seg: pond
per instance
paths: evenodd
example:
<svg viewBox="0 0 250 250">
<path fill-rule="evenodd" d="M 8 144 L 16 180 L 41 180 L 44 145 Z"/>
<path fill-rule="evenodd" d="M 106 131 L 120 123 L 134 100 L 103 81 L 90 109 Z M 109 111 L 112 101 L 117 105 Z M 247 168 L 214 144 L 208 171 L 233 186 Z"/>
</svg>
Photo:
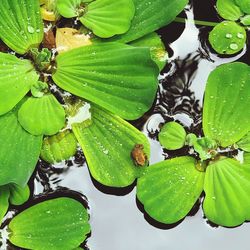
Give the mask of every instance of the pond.
<svg viewBox="0 0 250 250">
<path fill-rule="evenodd" d="M 91 230 L 91 235 L 82 246 L 84 249 L 97 250 L 183 250 L 196 250 L 200 249 L 207 250 L 220 250 L 224 249 L 231 250 L 245 250 L 249 248 L 247 243 L 249 236 L 250 226 L 248 222 L 236 228 L 227 228 L 218 226 L 208 221 L 204 216 L 201 205 L 204 195 L 200 199 L 186 218 L 179 223 L 170 225 L 162 224 L 154 220 L 144 211 L 143 206 L 136 198 L 135 184 L 123 189 L 109 188 L 98 183 L 90 176 L 83 153 L 79 148 L 77 154 L 69 160 L 58 164 L 52 165 L 39 161 L 36 171 L 29 183 L 35 195 L 25 205 L 20 207 L 21 211 L 33 204 L 35 199 L 44 200 L 47 196 L 58 197 L 63 195 L 75 197 L 89 207 Z M 156 99 L 152 108 L 141 118 L 131 123 L 142 131 L 150 141 L 151 152 L 150 165 L 166 159 L 189 154 L 194 155 L 188 148 L 172 151 L 163 149 L 158 140 L 158 136 L 160 129 L 164 123 L 175 120 L 184 125 L 187 131 L 202 135 L 202 114 L 203 98 L 208 75 L 218 66 L 229 62 L 240 61 L 248 63 L 249 53 L 245 47 L 238 55 L 220 57 L 211 48 L 207 41 L 208 33 L 212 28 L 195 24 L 194 20 L 200 20 L 218 23 L 219 19 L 214 8 L 215 1 L 204 2 L 197 0 L 193 0 L 178 17 L 183 17 L 183 22 L 175 22 L 157 31 L 162 37 L 170 56 L 169 63 L 163 70 L 159 78 L 160 83 Z M 19 249 L 5 242 L 1 249 Z M 12 218 L 14 209 L 9 212 L 7 218 Z"/>
</svg>

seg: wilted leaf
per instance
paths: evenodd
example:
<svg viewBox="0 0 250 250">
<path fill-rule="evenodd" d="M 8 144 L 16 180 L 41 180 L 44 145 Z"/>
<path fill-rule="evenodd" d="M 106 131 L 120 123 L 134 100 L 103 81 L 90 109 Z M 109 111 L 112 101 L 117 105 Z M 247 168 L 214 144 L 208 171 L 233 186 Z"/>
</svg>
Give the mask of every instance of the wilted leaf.
<svg viewBox="0 0 250 250">
<path fill-rule="evenodd" d="M 56 44 L 57 50 L 59 53 L 65 51 L 71 50 L 71 49 L 92 44 L 92 43 L 89 36 L 79 33 L 79 31 L 75 29 L 71 28 L 58 28 L 56 34 Z"/>
</svg>

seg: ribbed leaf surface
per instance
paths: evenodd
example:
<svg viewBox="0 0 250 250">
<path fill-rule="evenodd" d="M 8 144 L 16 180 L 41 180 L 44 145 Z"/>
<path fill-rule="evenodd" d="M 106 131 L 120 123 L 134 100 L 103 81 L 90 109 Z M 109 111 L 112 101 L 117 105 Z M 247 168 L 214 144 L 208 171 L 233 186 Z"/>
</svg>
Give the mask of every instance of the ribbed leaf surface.
<svg viewBox="0 0 250 250">
<path fill-rule="evenodd" d="M 0 189 L 0 226 L 1 224 L 3 219 L 8 210 L 9 206 L 9 196 L 10 194 L 8 186 L 1 186 Z"/>
<path fill-rule="evenodd" d="M 133 1 L 134 0 L 115 0 L 117 1 L 109 0 L 95 0 L 88 5 L 86 13 L 79 19 L 83 24 L 91 30 L 92 30 L 94 34 L 100 37 L 105 38 L 111 37 L 117 34 L 122 34 L 128 31 L 130 27 L 132 18 L 133 19 L 135 11 L 135 7 Z"/>
<path fill-rule="evenodd" d="M 250 67 L 245 64 L 236 62 L 220 66 L 211 73 L 208 79 L 205 93 L 205 97 L 203 115 L 203 129 L 206 137 L 213 139 L 220 143 L 221 146 L 226 147 L 240 140 L 250 129 Z"/>
<path fill-rule="evenodd" d="M 18 120 L 24 129 L 31 134 L 36 135 L 52 135 L 57 133 L 65 124 L 65 112 L 62 106 L 52 94 L 42 96 L 41 98 L 29 97 L 22 105 L 18 113 Z"/>
<path fill-rule="evenodd" d="M 237 226 L 241 224 L 246 220 L 250 220 L 250 198 L 249 194 L 250 186 L 250 168 L 246 166 L 242 165 L 236 160 L 227 158 L 219 161 L 215 163 L 208 166 L 206 173 L 204 188 L 206 194 L 203 206 L 205 214 L 209 220 L 215 223 L 223 226 L 232 227 Z"/>
<path fill-rule="evenodd" d="M 189 212 L 201 194 L 203 189 L 204 173 L 198 171 L 195 167 L 195 159 L 188 157 L 179 157 L 173 159 L 164 161 L 151 166 L 147 169 L 143 176 L 138 179 L 137 190 L 137 196 L 144 206 L 145 211 L 153 218 L 159 222 L 169 224 L 177 222 L 185 217 Z"/>
<path fill-rule="evenodd" d="M 138 118 L 146 112 L 151 106 L 154 100 L 157 88 L 157 78 L 159 71 L 157 65 L 151 60 L 150 51 L 146 48 L 137 48 L 127 45 L 111 43 L 92 45 L 71 50 L 62 54 L 57 57 L 57 72 L 52 76 L 58 86 L 76 95 L 95 103 L 124 118 L 132 120 Z"/>
<path fill-rule="evenodd" d="M 2 146 L 0 152 L 0 186 L 10 183 L 14 183 L 21 186 L 25 186 L 27 182 L 32 174 L 34 170 L 39 157 L 41 147 L 42 143 L 42 136 L 34 136 L 28 133 L 22 128 L 17 119 L 17 112 L 18 111 L 14 110 L 0 117 L 0 139 Z"/>
<path fill-rule="evenodd" d="M 88 215 L 86 210 L 81 203 L 70 198 L 59 198 L 47 201 L 46 201 L 33 206 L 20 213 L 12 219 L 9 225 L 10 234 L 9 239 L 11 243 L 19 247 L 30 249 L 43 250 L 53 249 L 54 250 L 66 250 L 73 249 L 80 245 L 85 240 L 88 233 L 90 233 L 90 226 L 88 222 Z"/>
<path fill-rule="evenodd" d="M 114 38 L 110 40 L 114 41 L 125 42 L 125 43 L 133 41 L 159 29 L 160 28 L 172 22 L 175 18 L 184 8 L 188 4 L 188 0 L 156 0 L 152 1 L 146 0 L 134 0 L 135 7 L 136 11 L 129 31 L 122 35 L 114 37 Z"/>
<path fill-rule="evenodd" d="M 220 16 L 225 19 L 228 20 L 235 21 L 239 19 L 243 14 L 243 13 L 239 7 L 234 3 L 237 1 L 233 0 L 217 0 L 216 4 L 217 10 Z M 239 0 L 241 1 L 243 0 Z"/>
<path fill-rule="evenodd" d="M 36 73 L 30 61 L 26 60 L 22 60 L 17 58 L 13 55 L 2 53 L 0 53 L 0 115 L 4 114 L 11 110 L 26 94 L 30 89 L 31 85 L 37 81 L 39 77 Z"/>
<path fill-rule="evenodd" d="M 13 50 L 20 54 L 26 53 L 31 47 L 37 47 L 43 39 L 43 25 L 40 13 L 39 0 L 1 0 L 0 9 L 0 38 Z"/>
<path fill-rule="evenodd" d="M 72 128 L 83 150 L 88 163 L 89 168 L 92 175 L 97 181 L 105 185 L 115 187 L 125 187 L 133 183 L 135 179 L 139 176 L 144 169 L 142 166 L 136 166 L 131 157 L 131 153 L 136 144 L 143 144 L 145 154 L 149 157 L 150 150 L 148 141 L 144 135 L 130 124 L 116 116 L 113 115 L 108 112 L 96 107 L 92 107 L 91 111 L 92 115 L 92 121 L 91 125 L 87 125 L 89 121 L 79 124 L 74 124 Z"/>
</svg>

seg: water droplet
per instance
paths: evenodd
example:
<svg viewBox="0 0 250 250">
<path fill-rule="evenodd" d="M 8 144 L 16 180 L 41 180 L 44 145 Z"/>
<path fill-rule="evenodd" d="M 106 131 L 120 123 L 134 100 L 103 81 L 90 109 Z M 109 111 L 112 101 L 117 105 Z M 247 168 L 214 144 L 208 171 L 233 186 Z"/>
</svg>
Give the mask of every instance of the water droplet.
<svg viewBox="0 0 250 250">
<path fill-rule="evenodd" d="M 232 43 L 231 45 L 230 43 L 230 49 L 235 50 L 239 49 L 238 48 L 238 45 L 236 43 Z"/>
<path fill-rule="evenodd" d="M 232 34 L 228 33 L 227 33 L 225 37 L 229 39 L 232 38 Z"/>
<path fill-rule="evenodd" d="M 32 26 L 28 26 L 28 28 L 27 28 L 29 33 L 33 34 L 35 31 L 35 30 Z"/>
<path fill-rule="evenodd" d="M 241 33 L 238 33 L 237 36 L 239 39 L 243 39 L 244 37 L 245 36 Z"/>
</svg>

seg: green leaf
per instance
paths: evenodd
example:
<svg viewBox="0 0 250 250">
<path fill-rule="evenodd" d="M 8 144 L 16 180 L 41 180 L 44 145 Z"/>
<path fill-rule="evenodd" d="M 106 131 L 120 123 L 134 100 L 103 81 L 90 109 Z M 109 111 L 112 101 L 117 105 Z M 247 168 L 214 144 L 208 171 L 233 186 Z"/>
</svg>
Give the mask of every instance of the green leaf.
<svg viewBox="0 0 250 250">
<path fill-rule="evenodd" d="M 17 185 L 11 184 L 13 185 L 9 185 L 10 195 L 10 196 L 9 200 L 12 205 L 14 205 L 18 206 L 24 204 L 29 198 L 30 194 L 30 190 L 28 185 L 27 185 L 23 188 Z"/>
<path fill-rule="evenodd" d="M 136 145 L 143 145 L 144 148 L 145 158 L 149 157 L 150 151 L 149 143 L 144 135 L 130 124 L 118 117 L 113 115 L 106 111 L 92 105 L 91 110 L 92 117 L 90 122 L 89 120 L 79 124 L 72 124 L 73 131 L 82 148 L 88 163 L 89 168 L 92 175 L 96 180 L 104 185 L 115 187 L 125 187 L 133 183 L 136 178 L 144 171 L 144 166 L 136 166 L 136 165 L 131 156 L 132 152 Z M 144 154 L 141 150 L 139 153 Z"/>
<path fill-rule="evenodd" d="M 1 224 L 3 219 L 8 210 L 9 206 L 9 196 L 10 194 L 8 186 L 1 186 L 0 189 L 0 226 Z"/>
<path fill-rule="evenodd" d="M 46 161 L 50 163 L 54 163 L 63 161 L 68 159 L 76 153 L 77 149 L 77 142 L 75 137 L 73 133 L 68 130 L 67 130 L 50 137 L 46 137 L 43 142 L 43 144 L 41 152 L 41 158 Z"/>
<path fill-rule="evenodd" d="M 240 21 L 243 25 L 248 26 L 250 25 L 250 15 L 244 15 L 246 16 L 242 17 Z"/>
<path fill-rule="evenodd" d="M 57 65 L 57 69 L 53 77 L 53 79 L 59 87 L 73 94 L 81 97 L 95 103 L 116 114 L 126 119 L 133 120 L 138 118 L 151 108 L 157 89 L 158 78 L 159 69 L 151 59 L 149 49 L 145 48 L 137 48 L 127 45 L 111 43 L 104 44 L 93 45 L 77 48 L 61 54 L 56 58 Z"/>
<path fill-rule="evenodd" d="M 212 47 L 217 53 L 231 55 L 237 53 L 243 49 L 245 45 L 246 41 L 246 32 L 244 28 L 236 23 L 231 21 L 225 21 L 216 25 L 210 33 L 209 36 L 209 41 Z"/>
<path fill-rule="evenodd" d="M 59 250 L 64 249 L 73 249 L 77 247 L 85 240 L 88 233 L 90 233 L 90 226 L 88 222 L 88 213 L 81 203 L 70 198 L 66 198 L 59 198 L 42 202 L 27 209 L 16 216 L 12 219 L 9 225 L 10 234 L 9 239 L 11 243 L 19 247 L 30 249 L 42 250 L 47 249 Z"/>
<path fill-rule="evenodd" d="M 195 167 L 195 159 L 188 157 L 180 157 L 168 160 L 149 166 L 143 176 L 138 179 L 137 190 L 137 197 L 144 206 L 145 211 L 154 219 L 162 223 L 171 224 L 177 222 L 185 217 L 189 212 L 201 194 L 203 189 L 204 173 L 198 171 Z"/>
<path fill-rule="evenodd" d="M 236 3 L 244 13 L 249 14 L 250 14 L 250 1 L 248 0 L 235 0 Z"/>
<path fill-rule="evenodd" d="M 248 133 L 238 142 L 237 141 L 237 146 L 241 149 L 247 152 L 250 152 L 250 132 Z"/>
<path fill-rule="evenodd" d="M 250 186 L 250 168 L 240 164 L 237 160 L 233 159 L 225 158 L 209 165 L 206 171 L 205 181 L 204 185 L 204 189 L 206 194 L 203 206 L 206 217 L 211 221 L 219 225 L 230 227 L 237 226 L 241 224 L 246 220 L 250 220 L 250 198 L 249 194 Z"/>
<path fill-rule="evenodd" d="M 181 148 L 185 145 L 186 137 L 186 132 L 184 128 L 179 123 L 175 122 L 167 122 L 162 128 L 159 134 L 159 140 L 162 146 L 167 149 L 170 150 L 176 150 Z"/>
<path fill-rule="evenodd" d="M 29 0 L 2 0 L 0 7 L 0 34 L 1 40 L 13 50 L 20 54 L 26 53 L 29 49 L 33 47 L 37 47 L 43 39 L 43 23 L 41 18 L 40 11 L 39 1 Z"/>
<path fill-rule="evenodd" d="M 235 4 L 235 0 L 217 0 L 216 7 L 219 15 L 223 18 L 227 20 L 236 21 L 240 18 L 243 14 L 240 8 Z"/>
<path fill-rule="evenodd" d="M 135 8 L 133 0 L 95 0 L 88 5 L 86 9 L 86 14 L 85 12 L 81 18 L 80 16 L 80 21 L 88 28 L 93 31 L 93 33 L 99 37 L 104 38 L 108 38 L 113 36 L 117 34 L 122 34 L 128 31 L 135 13 Z"/>
<path fill-rule="evenodd" d="M 135 8 L 136 10 L 135 15 L 130 28 L 128 32 L 122 35 L 117 36 L 111 39 L 113 41 L 117 41 L 127 43 L 135 40 L 155 31 L 163 27 L 172 22 L 175 18 L 184 8 L 188 4 L 188 0 L 156 0 L 152 1 L 144 0 L 134 0 Z"/>
<path fill-rule="evenodd" d="M 91 2 L 94 0 L 57 0 L 56 5 L 58 11 L 63 17 L 68 18 L 76 17 L 85 9 L 81 6 L 85 6 L 83 5 L 89 2 Z"/>
<path fill-rule="evenodd" d="M 203 128 L 205 136 L 218 142 L 221 146 L 226 147 L 231 145 L 238 141 L 250 131 L 250 77 L 250 67 L 243 63 L 231 63 L 220 66 L 213 71 L 209 76 L 206 88 L 203 115 Z"/>
<path fill-rule="evenodd" d="M 31 87 L 31 85 L 37 81 L 39 77 L 30 61 L 24 60 L 19 59 L 13 55 L 0 52 L 0 115 L 2 115 L 14 108 L 17 103 L 27 94 Z"/>
<path fill-rule="evenodd" d="M 0 186 L 11 183 L 14 183 L 22 187 L 26 185 L 35 168 L 36 164 L 38 160 L 42 143 L 42 136 L 34 136 L 28 133 L 22 128 L 17 119 L 17 115 L 18 107 L 3 116 L 0 116 L 0 141 L 2 142 L 2 146 L 0 152 Z"/>
<path fill-rule="evenodd" d="M 22 105 L 18 113 L 18 120 L 24 129 L 30 133 L 34 135 L 52 135 L 57 133 L 65 124 L 65 113 L 64 109 L 54 96 L 50 93 L 39 98 L 31 97 L 26 100 Z"/>
<path fill-rule="evenodd" d="M 160 37 L 157 33 L 153 32 L 145 36 L 130 43 L 130 45 L 137 47 L 146 47 L 150 48 L 152 58 L 158 66 L 161 71 L 165 66 L 167 62 L 168 58 L 168 54 L 165 48 L 165 46 Z"/>
</svg>

